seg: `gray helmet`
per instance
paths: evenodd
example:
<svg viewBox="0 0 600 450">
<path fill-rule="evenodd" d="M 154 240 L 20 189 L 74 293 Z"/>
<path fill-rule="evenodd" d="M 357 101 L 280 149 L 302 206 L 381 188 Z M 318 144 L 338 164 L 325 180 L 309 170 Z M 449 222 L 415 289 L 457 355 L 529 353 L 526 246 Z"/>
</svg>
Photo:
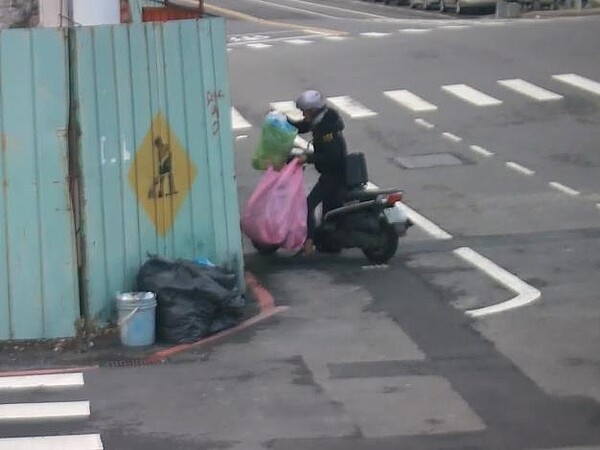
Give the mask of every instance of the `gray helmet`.
<svg viewBox="0 0 600 450">
<path fill-rule="evenodd" d="M 304 111 L 312 109 L 315 109 L 319 110 L 325 107 L 326 101 L 322 94 L 318 91 L 314 90 L 307 90 L 298 97 L 296 101 L 296 106 L 299 110 Z"/>
</svg>

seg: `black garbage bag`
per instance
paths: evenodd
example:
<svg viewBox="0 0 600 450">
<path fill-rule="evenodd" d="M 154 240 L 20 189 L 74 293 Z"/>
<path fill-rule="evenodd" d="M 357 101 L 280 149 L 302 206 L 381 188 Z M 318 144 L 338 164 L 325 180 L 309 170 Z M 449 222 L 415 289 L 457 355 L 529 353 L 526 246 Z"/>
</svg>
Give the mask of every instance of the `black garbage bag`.
<svg viewBox="0 0 600 450">
<path fill-rule="evenodd" d="M 216 267 L 203 266 L 187 260 L 172 260 L 156 257 L 152 257 L 143 264 L 138 274 L 138 289 L 157 293 L 157 335 L 159 340 L 170 343 L 188 343 L 236 325 L 242 317 L 245 300 L 236 287 L 236 277 L 232 272 Z"/>
</svg>

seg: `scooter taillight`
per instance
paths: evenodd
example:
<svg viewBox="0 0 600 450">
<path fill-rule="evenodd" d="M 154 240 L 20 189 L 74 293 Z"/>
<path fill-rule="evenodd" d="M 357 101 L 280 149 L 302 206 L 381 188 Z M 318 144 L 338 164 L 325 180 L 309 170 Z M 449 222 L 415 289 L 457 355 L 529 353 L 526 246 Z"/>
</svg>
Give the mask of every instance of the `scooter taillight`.
<svg viewBox="0 0 600 450">
<path fill-rule="evenodd" d="M 387 204 L 391 206 L 395 205 L 397 202 L 401 202 L 403 198 L 403 196 L 401 192 L 396 192 L 398 193 L 394 193 L 387 196 Z"/>
</svg>

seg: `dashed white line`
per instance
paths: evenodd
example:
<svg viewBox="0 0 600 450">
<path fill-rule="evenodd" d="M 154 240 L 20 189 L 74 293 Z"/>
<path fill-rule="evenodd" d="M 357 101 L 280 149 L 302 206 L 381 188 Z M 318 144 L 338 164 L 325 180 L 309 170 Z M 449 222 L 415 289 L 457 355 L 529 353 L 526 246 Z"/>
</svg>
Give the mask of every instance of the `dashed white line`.
<svg viewBox="0 0 600 450">
<path fill-rule="evenodd" d="M 325 36 L 324 39 L 331 41 L 344 41 L 350 38 L 343 36 Z"/>
<path fill-rule="evenodd" d="M 0 450 L 104 450 L 101 438 L 99 434 L 90 434 L 88 435 L 52 436 L 42 437 L 5 438 L 0 440 Z"/>
<path fill-rule="evenodd" d="M 451 235 L 441 228 L 414 210 L 403 203 L 399 202 L 394 207 L 403 209 L 407 216 L 414 224 L 433 237 L 440 240 L 445 240 L 452 239 L 452 235 Z M 378 186 L 368 181 L 366 189 L 371 190 L 378 189 Z"/>
<path fill-rule="evenodd" d="M 340 110 L 348 115 L 352 118 L 358 118 L 371 117 L 377 115 L 377 113 L 367 108 L 355 100 L 348 96 L 340 96 L 336 97 L 331 97 L 327 99 L 328 101 Z"/>
<path fill-rule="evenodd" d="M 521 79 L 510 79 L 506 80 L 498 80 L 499 84 L 536 100 L 541 101 L 548 101 L 559 100 L 563 98 L 563 96 Z"/>
<path fill-rule="evenodd" d="M 592 93 L 600 96 L 600 83 L 590 79 L 581 76 L 576 74 L 562 74 L 560 75 L 553 75 L 553 78 L 570 85 Z"/>
<path fill-rule="evenodd" d="M 391 35 L 391 33 L 381 32 L 363 32 L 365 33 L 360 33 L 361 36 L 368 37 L 372 37 L 377 38 L 382 37 L 386 37 Z"/>
<path fill-rule="evenodd" d="M 425 128 L 430 129 L 430 130 L 435 128 L 435 125 L 421 118 L 414 119 L 416 124 Z"/>
<path fill-rule="evenodd" d="M 434 111 L 438 109 L 437 106 L 426 101 L 420 97 L 407 90 L 395 90 L 393 91 L 385 91 L 384 95 L 395 101 L 401 105 L 413 111 L 418 112 Z"/>
<path fill-rule="evenodd" d="M 313 43 L 313 41 L 304 39 L 291 39 L 283 41 L 285 42 L 294 45 L 305 45 Z"/>
<path fill-rule="evenodd" d="M 471 145 L 470 148 L 473 151 L 481 155 L 486 157 L 490 157 L 494 155 L 494 153 L 480 146 L 476 145 Z"/>
<path fill-rule="evenodd" d="M 554 182 L 549 182 L 549 185 L 553 188 L 568 195 L 575 196 L 581 195 L 580 194 L 580 192 L 565 185 L 557 182 L 552 181 Z"/>
<path fill-rule="evenodd" d="M 535 174 L 535 171 L 532 170 L 526 167 L 514 162 L 506 162 L 506 166 L 514 170 L 526 175 L 530 176 Z"/>
<path fill-rule="evenodd" d="M 441 133 L 443 134 L 441 135 L 446 139 L 456 143 L 462 142 L 463 139 L 460 137 L 452 133 L 448 132 Z"/>
<path fill-rule="evenodd" d="M 465 25 L 445 25 L 438 28 L 444 29 L 455 30 L 462 29 L 466 29 L 470 27 L 471 26 Z"/>
<path fill-rule="evenodd" d="M 455 249 L 454 253 L 466 261 L 474 265 L 481 270 L 497 281 L 517 294 L 517 296 L 507 301 L 494 305 L 477 309 L 466 311 L 466 314 L 472 317 L 480 317 L 498 313 L 524 306 L 542 297 L 540 291 L 526 283 L 513 274 L 499 266 L 492 261 L 471 249 L 464 247 L 463 248 Z"/>
<path fill-rule="evenodd" d="M 420 34 L 427 33 L 431 31 L 431 29 L 427 29 L 409 28 L 405 28 L 407 29 L 402 29 L 398 30 L 402 33 L 415 34 Z"/>
<path fill-rule="evenodd" d="M 246 44 L 247 47 L 255 49 L 264 49 L 272 47 L 273 46 L 269 44 L 259 43 L 249 43 L 251 44 Z"/>
<path fill-rule="evenodd" d="M 6 377 L 0 378 L 0 391 L 11 390 L 29 389 L 50 388 L 55 388 L 78 387 L 84 385 L 83 373 L 73 373 L 71 374 L 61 374 L 41 375 L 10 377 Z"/>
<path fill-rule="evenodd" d="M 235 139 L 236 141 L 243 140 L 248 138 L 248 135 L 239 135 L 235 137 Z"/>
<path fill-rule="evenodd" d="M 463 100 L 480 107 L 497 105 L 502 104 L 501 100 L 495 98 L 464 84 L 457 84 L 453 85 L 448 85 L 442 86 L 442 89 L 454 95 Z"/>
<path fill-rule="evenodd" d="M 56 402 L 38 403 L 0 404 L 0 421 L 34 420 L 45 419 L 56 419 L 81 418 L 90 416 L 90 405 L 89 401 L 78 401 L 76 402 Z"/>
</svg>

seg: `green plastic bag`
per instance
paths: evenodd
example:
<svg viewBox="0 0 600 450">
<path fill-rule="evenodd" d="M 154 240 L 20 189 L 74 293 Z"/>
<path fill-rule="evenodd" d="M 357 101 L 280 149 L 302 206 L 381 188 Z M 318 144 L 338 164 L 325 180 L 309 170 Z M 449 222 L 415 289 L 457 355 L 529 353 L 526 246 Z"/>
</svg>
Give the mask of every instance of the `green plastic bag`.
<svg viewBox="0 0 600 450">
<path fill-rule="evenodd" d="M 283 114 L 278 112 L 271 112 L 265 118 L 262 129 L 260 141 L 252 159 L 252 167 L 257 170 L 265 170 L 270 166 L 277 168 L 282 167 L 286 162 L 293 147 L 294 141 L 298 134 L 298 130 L 287 121 L 287 117 Z"/>
</svg>

